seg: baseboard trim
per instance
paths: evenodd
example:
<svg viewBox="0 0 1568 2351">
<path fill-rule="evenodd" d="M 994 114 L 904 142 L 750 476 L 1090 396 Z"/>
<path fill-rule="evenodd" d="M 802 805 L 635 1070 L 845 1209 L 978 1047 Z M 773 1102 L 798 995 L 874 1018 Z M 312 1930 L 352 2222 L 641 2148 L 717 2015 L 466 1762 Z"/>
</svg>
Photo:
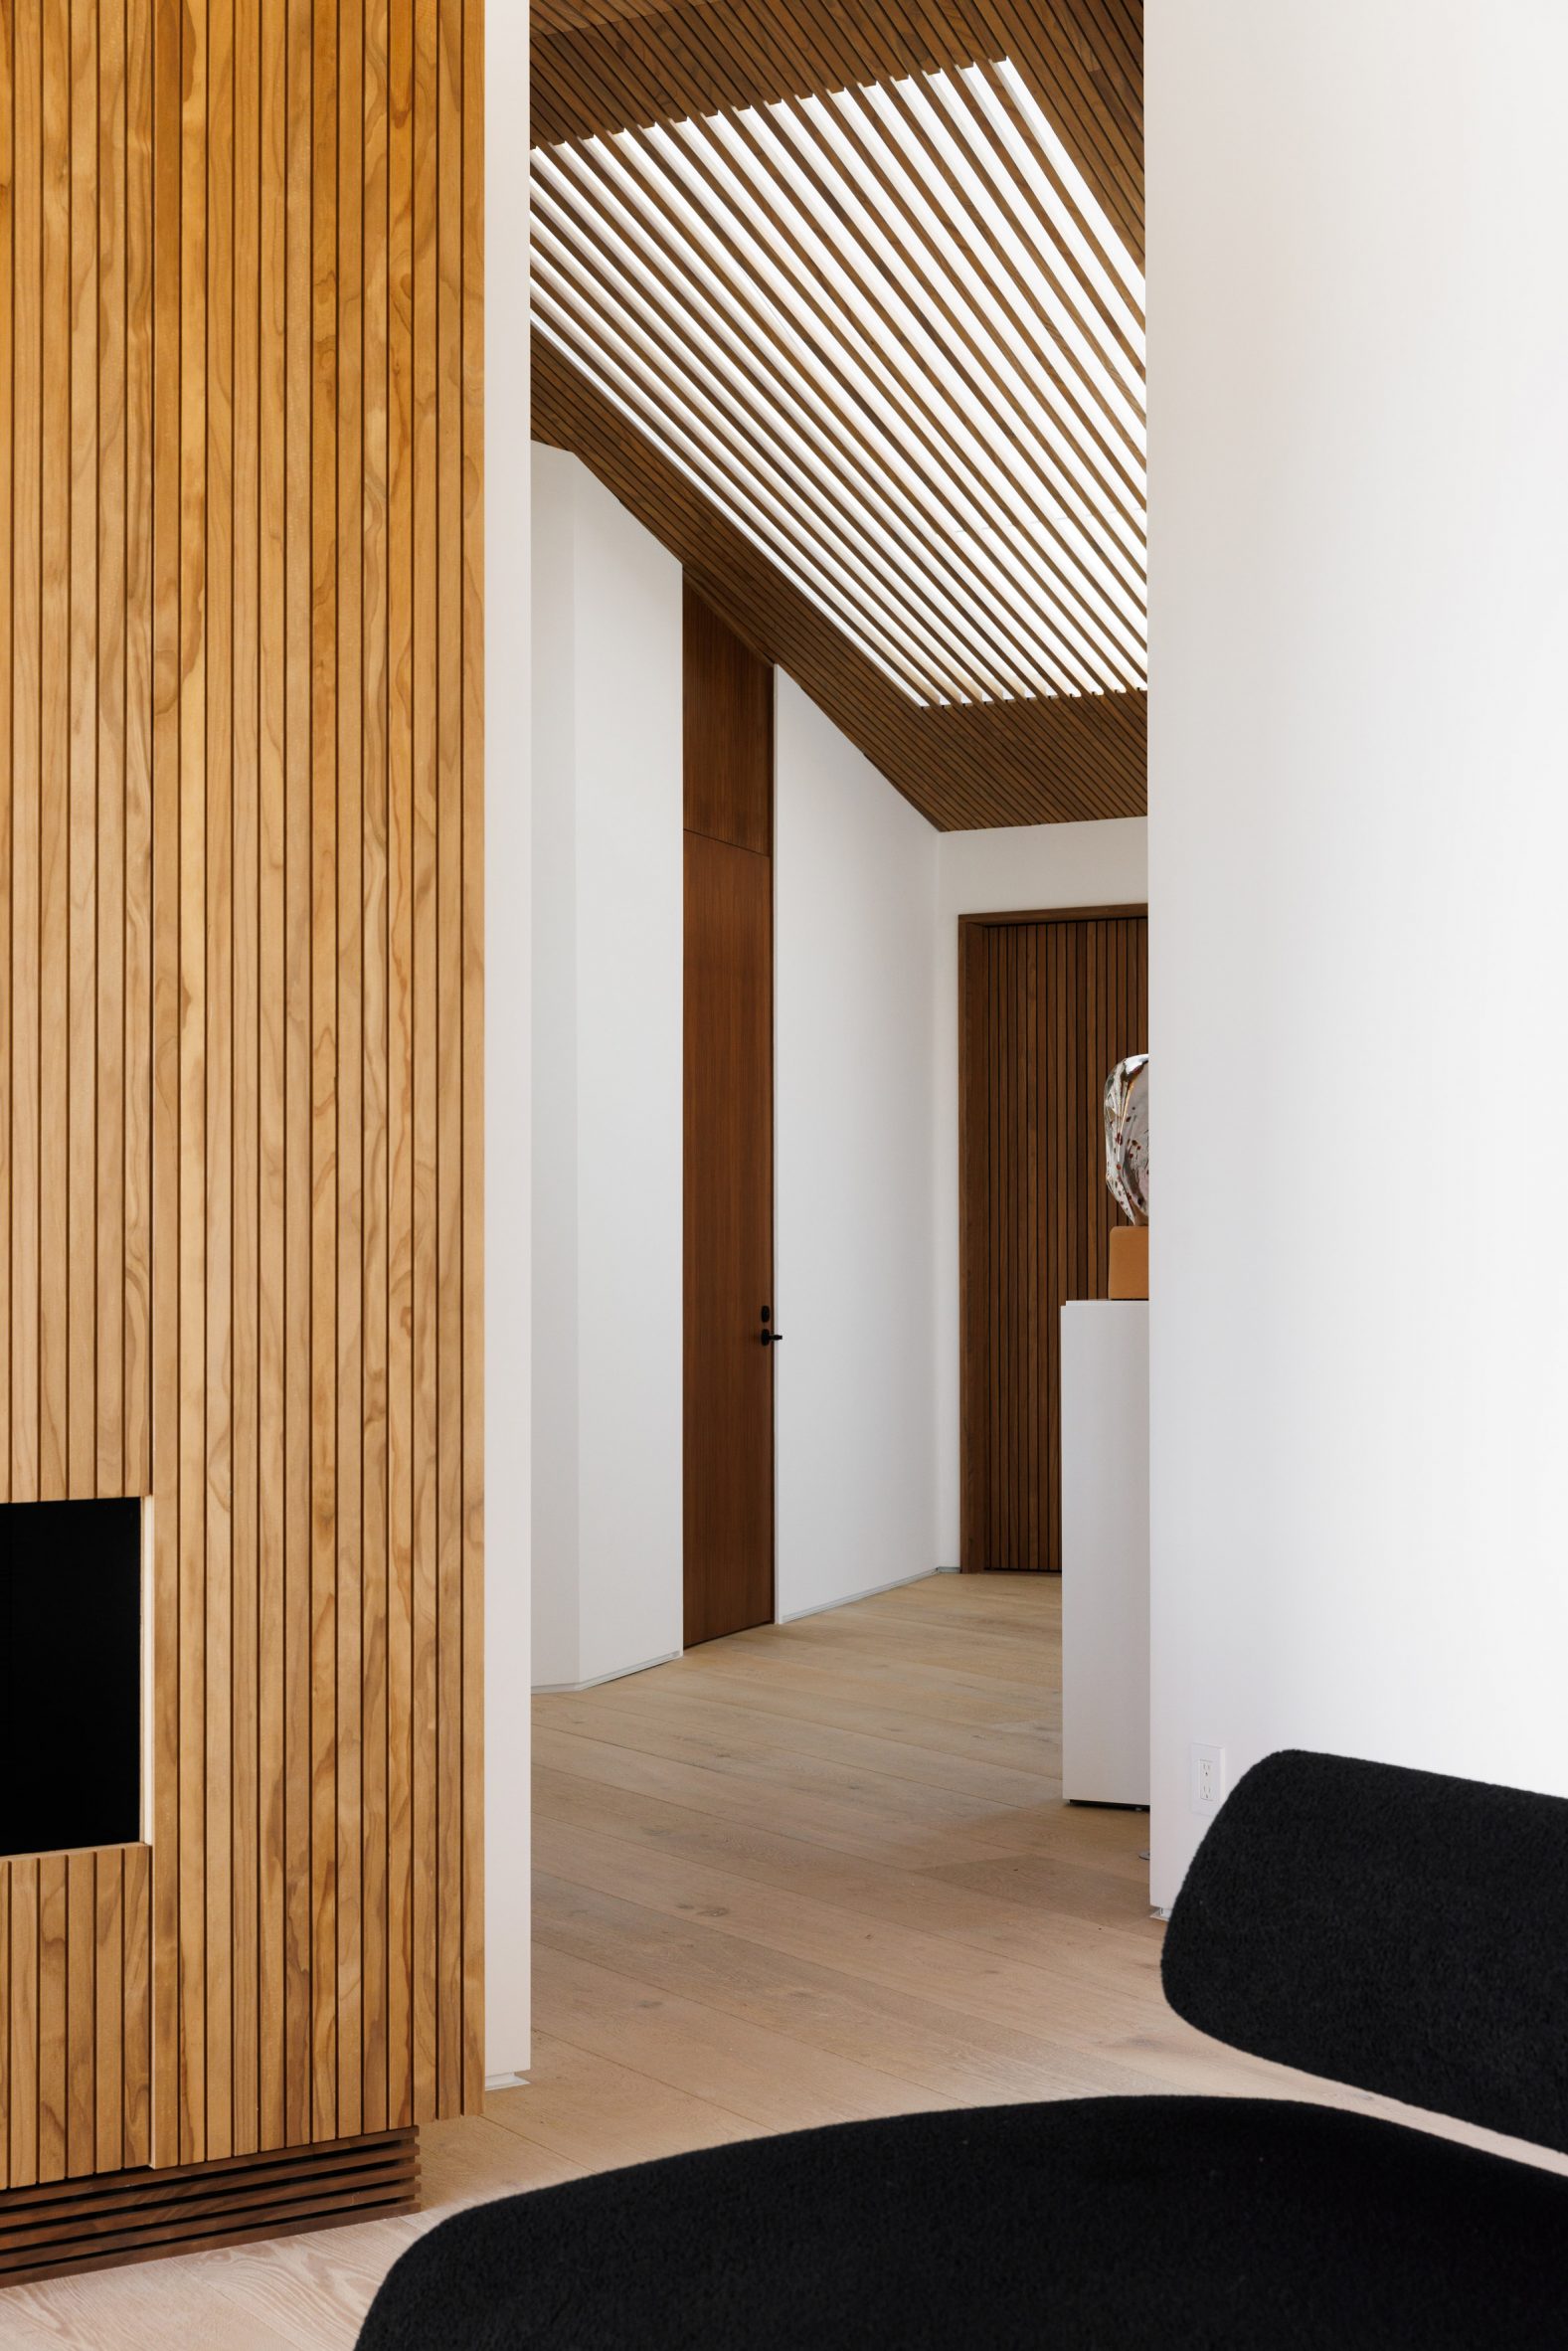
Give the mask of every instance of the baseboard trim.
<svg viewBox="0 0 1568 2351">
<path fill-rule="evenodd" d="M 942 1573 L 946 1570 L 926 1568 L 834 1599 L 814 1604 L 810 1607 L 777 1615 L 775 1622 L 781 1625 L 802 1621 L 816 1615 L 853 1605 L 860 1601 L 928 1579 L 935 1573 Z"/>
<path fill-rule="evenodd" d="M 680 1649 L 650 1659 L 578 1682 L 533 1686 L 532 1695 L 536 1697 L 579 1694 L 676 1661 L 684 1654 Z"/>
<path fill-rule="evenodd" d="M 415 2209 L 419 2183 L 417 2129 L 406 2129 L 166 2169 L 144 2167 L 0 2192 L 0 2287 L 206 2249 L 312 2231 Z"/>
</svg>

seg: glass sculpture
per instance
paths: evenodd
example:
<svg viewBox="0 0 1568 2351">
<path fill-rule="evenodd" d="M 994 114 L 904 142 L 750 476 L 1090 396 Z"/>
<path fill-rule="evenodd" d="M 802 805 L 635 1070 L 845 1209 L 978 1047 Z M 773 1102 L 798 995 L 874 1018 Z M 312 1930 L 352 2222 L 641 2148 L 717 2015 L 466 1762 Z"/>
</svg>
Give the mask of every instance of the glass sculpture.
<svg viewBox="0 0 1568 2351">
<path fill-rule="evenodd" d="M 1134 1054 L 1121 1061 L 1107 1078 L 1104 1095 L 1104 1115 L 1107 1184 L 1119 1205 L 1137 1226 L 1148 1221 L 1148 1104 L 1147 1054 Z"/>
</svg>

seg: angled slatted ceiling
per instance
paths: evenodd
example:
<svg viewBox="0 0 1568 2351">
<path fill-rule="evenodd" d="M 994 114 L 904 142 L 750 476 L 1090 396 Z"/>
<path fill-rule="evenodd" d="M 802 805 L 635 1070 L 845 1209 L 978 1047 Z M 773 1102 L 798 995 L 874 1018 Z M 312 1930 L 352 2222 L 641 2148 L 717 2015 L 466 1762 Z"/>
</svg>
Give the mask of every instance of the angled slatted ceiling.
<svg viewBox="0 0 1568 2351">
<path fill-rule="evenodd" d="M 1144 808 L 1146 696 L 1132 693 L 921 708 L 895 689 L 673 465 L 644 441 L 554 347 L 536 338 L 533 369 L 533 431 L 539 441 L 573 452 L 681 563 L 695 588 L 767 658 L 784 667 L 834 723 L 939 830 L 1135 815 Z"/>
<path fill-rule="evenodd" d="M 1140 169 L 1135 153 L 1138 44 L 1118 6 L 1082 0 L 1098 38 L 985 1 L 965 11 L 576 7 L 552 0 L 536 51 L 535 106 L 549 135 L 535 151 L 536 323 L 546 381 L 535 430 L 579 452 L 699 576 L 770 658 L 781 660 L 936 824 L 947 826 L 1132 813 L 1143 806 L 1143 462 Z M 1041 93 L 1059 103 L 1072 135 L 1062 136 Z"/>
<path fill-rule="evenodd" d="M 538 150 L 535 160 L 536 302 L 540 329 L 729 516 L 898 688 L 923 705 L 1124 690 L 1144 684 L 1141 276 L 1017 74 L 1006 61 Z"/>
<path fill-rule="evenodd" d="M 1056 126 L 1140 266 L 1143 258 L 1142 95 L 1142 0 L 534 0 L 531 115 L 534 138 L 547 143 L 856 85 L 1010 56 Z"/>
</svg>

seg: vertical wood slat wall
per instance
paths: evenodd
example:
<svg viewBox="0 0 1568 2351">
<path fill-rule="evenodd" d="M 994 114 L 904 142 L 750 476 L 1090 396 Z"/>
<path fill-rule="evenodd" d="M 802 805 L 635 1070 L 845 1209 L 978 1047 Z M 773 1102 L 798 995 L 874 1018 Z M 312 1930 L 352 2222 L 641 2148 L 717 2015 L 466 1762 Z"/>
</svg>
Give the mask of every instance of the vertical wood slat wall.
<svg viewBox="0 0 1568 2351">
<path fill-rule="evenodd" d="M 7 771 L 0 804 L 0 1499 L 25 1501 L 141 1493 L 148 1487 L 150 1452 L 150 824 L 151 480 L 150 193 L 144 42 L 126 7 L 82 0 L 7 0 L 0 8 L 0 737 Z"/>
<path fill-rule="evenodd" d="M 1059 1570 L 1061 1564 L 1060 1307 L 1068 1300 L 1106 1297 L 1110 1230 L 1123 1219 L 1105 1184 L 1102 1100 L 1105 1078 L 1122 1057 L 1147 1048 L 1146 916 L 1117 909 L 1109 914 L 964 919 L 960 929 L 961 1562 L 964 1569 Z"/>
<path fill-rule="evenodd" d="M 186 2163 L 453 2113 L 481 2088 L 479 1748 L 481 1540 L 481 696 L 482 4 L 460 0 L 0 0 L 0 735 L 11 749 L 0 832 L 0 1490 L 6 1499 L 151 1494 L 150 2087 L 115 2159 Z M 58 2009 L 74 2068 L 103 2060 L 113 2013 L 101 1957 L 87 2042 L 47 1937 L 28 1977 L 27 1873 L 107 1871 L 106 1855 L 3 1865 L 9 1935 L 0 1939 L 0 2184 L 22 2184 L 35 2139 L 17 2060 L 49 2072 Z"/>
<path fill-rule="evenodd" d="M 28 2185 L 142 2165 L 149 2157 L 150 2045 L 148 2029 L 149 1854 L 145 1845 L 0 1861 L 0 2183 Z"/>
</svg>

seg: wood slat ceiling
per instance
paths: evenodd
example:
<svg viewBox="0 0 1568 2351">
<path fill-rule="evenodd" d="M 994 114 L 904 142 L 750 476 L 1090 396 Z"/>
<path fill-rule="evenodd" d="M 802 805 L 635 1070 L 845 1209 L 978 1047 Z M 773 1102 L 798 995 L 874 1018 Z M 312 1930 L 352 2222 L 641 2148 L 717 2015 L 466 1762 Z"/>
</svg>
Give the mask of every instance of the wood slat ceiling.
<svg viewBox="0 0 1568 2351">
<path fill-rule="evenodd" d="M 1050 16 L 976 0 L 958 8 L 693 5 L 628 12 L 552 0 L 535 10 L 536 436 L 576 452 L 664 542 L 766 656 L 782 664 L 939 828 L 1135 814 L 1144 806 L 1140 27 L 1125 0 L 1080 0 Z"/>
<path fill-rule="evenodd" d="M 661 0 L 535 0 L 532 10 L 531 136 L 543 145 L 751 104 L 759 104 L 985 60 L 1011 58 L 1113 219 L 1139 268 L 1143 266 L 1142 0 L 686 0 L 672 7 Z"/>
</svg>

